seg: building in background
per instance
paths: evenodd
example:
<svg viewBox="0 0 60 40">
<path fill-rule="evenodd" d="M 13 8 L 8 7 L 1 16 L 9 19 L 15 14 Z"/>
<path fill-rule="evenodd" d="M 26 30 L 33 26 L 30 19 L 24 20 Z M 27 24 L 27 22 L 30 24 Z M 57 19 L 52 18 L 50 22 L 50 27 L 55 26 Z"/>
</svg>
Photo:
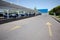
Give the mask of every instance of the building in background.
<svg viewBox="0 0 60 40">
<path fill-rule="evenodd" d="M 48 13 L 48 9 L 38 9 L 38 13 L 39 12 L 43 14 L 47 14 Z"/>
<path fill-rule="evenodd" d="M 16 14 L 17 12 L 18 16 L 19 18 L 21 14 L 25 14 L 25 16 L 28 15 L 26 16 L 33 15 L 34 15 L 38 13 L 37 11 L 32 9 L 28 8 L 18 5 L 14 4 L 4 1 L 0 0 L 0 14 L 6 15 L 5 16 L 6 18 L 7 16 L 8 20 L 10 15 L 15 16 L 13 15 Z M 10 13 L 14 13 L 15 14 L 12 14 Z M 2 12 L 4 13 L 1 13 Z"/>
</svg>

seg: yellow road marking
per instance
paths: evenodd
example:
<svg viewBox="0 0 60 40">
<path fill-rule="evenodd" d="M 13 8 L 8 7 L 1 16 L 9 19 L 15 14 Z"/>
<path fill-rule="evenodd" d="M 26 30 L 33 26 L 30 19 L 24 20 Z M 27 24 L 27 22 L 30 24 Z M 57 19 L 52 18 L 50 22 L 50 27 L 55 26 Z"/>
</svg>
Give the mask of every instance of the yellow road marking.
<svg viewBox="0 0 60 40">
<path fill-rule="evenodd" d="M 9 30 L 11 31 L 15 30 L 22 27 L 19 26 L 16 26 L 12 28 Z"/>
<path fill-rule="evenodd" d="M 49 31 L 48 29 L 50 37 L 52 37 L 52 33 L 51 26 L 52 24 L 49 22 L 47 22 L 47 24 Z"/>
<path fill-rule="evenodd" d="M 48 26 L 49 30 L 50 37 L 52 37 L 52 31 L 50 25 L 49 28 Z"/>
<path fill-rule="evenodd" d="M 53 25 L 49 22 L 45 23 L 49 26 Z"/>
</svg>

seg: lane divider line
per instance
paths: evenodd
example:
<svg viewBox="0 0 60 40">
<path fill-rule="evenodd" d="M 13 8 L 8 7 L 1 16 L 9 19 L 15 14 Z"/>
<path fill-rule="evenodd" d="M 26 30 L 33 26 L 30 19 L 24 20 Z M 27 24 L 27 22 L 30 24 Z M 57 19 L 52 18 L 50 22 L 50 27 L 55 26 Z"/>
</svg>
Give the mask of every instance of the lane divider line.
<svg viewBox="0 0 60 40">
<path fill-rule="evenodd" d="M 47 24 L 49 33 L 50 37 L 52 37 L 53 36 L 51 26 L 52 24 L 49 22 L 45 23 Z"/>
</svg>

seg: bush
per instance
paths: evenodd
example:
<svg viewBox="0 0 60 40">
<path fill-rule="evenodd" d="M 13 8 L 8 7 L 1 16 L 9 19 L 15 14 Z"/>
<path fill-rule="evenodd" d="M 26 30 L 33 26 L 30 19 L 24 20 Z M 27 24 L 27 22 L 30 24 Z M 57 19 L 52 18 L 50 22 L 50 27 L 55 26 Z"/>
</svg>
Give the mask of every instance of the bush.
<svg viewBox="0 0 60 40">
<path fill-rule="evenodd" d="M 54 15 L 53 9 L 49 11 L 49 15 Z"/>
<path fill-rule="evenodd" d="M 49 12 L 49 15 L 54 15 L 53 12 Z"/>
</svg>

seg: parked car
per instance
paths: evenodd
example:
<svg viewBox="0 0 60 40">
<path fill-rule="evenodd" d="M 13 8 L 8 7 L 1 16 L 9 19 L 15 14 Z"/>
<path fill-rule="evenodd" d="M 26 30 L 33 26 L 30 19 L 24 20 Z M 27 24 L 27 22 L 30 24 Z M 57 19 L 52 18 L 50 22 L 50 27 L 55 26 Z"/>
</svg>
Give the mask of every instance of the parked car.
<svg viewBox="0 0 60 40">
<path fill-rule="evenodd" d="M 25 14 L 20 14 L 22 18 L 23 16 L 24 18 Z"/>
<path fill-rule="evenodd" d="M 42 13 L 38 13 L 37 15 L 42 15 Z"/>
<path fill-rule="evenodd" d="M 0 17 L 3 17 L 3 13 L 0 13 Z"/>
<path fill-rule="evenodd" d="M 3 16 L 5 18 L 7 18 L 7 13 L 4 13 Z"/>
<path fill-rule="evenodd" d="M 7 18 L 9 15 L 9 18 L 14 18 L 18 17 L 18 14 L 16 13 L 9 13 L 7 16 L 7 13 L 5 13 L 3 14 L 4 18 L 8 19 Z"/>
<path fill-rule="evenodd" d="M 18 14 L 16 13 L 9 13 L 9 18 L 17 18 L 18 16 Z"/>
<path fill-rule="evenodd" d="M 29 16 L 28 13 L 25 13 L 25 17 L 28 17 Z"/>
<path fill-rule="evenodd" d="M 29 16 L 32 17 L 30 16 L 35 16 L 35 13 L 30 13 Z"/>
<path fill-rule="evenodd" d="M 29 13 L 29 17 L 33 16 L 31 15 L 33 14 Z"/>
</svg>

